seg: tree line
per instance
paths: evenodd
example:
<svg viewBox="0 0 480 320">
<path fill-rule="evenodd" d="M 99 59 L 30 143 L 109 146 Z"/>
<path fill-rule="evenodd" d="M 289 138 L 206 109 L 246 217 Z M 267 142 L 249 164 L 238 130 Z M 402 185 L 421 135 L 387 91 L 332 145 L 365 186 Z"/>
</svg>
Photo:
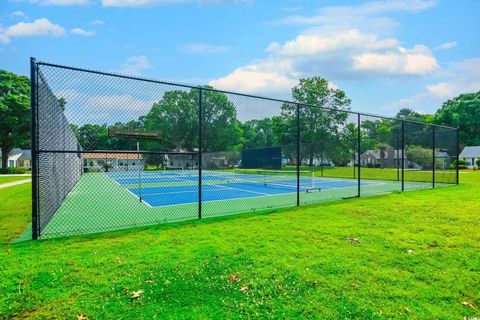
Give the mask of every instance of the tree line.
<svg viewBox="0 0 480 320">
<path fill-rule="evenodd" d="M 109 136 L 109 129 L 153 132 L 159 132 L 162 139 L 142 142 L 142 149 L 160 151 L 192 151 L 198 148 L 199 136 L 198 106 L 199 88 L 194 88 L 189 91 L 175 90 L 166 92 L 160 101 L 154 103 L 147 114 L 129 122 L 110 125 L 87 124 L 71 126 L 84 150 L 135 150 L 136 140 Z M 300 128 L 301 156 L 312 165 L 314 158 L 328 159 L 337 163 L 344 164 L 354 157 L 357 140 L 357 128 L 356 121 L 349 113 L 351 101 L 342 90 L 330 87 L 328 81 L 318 76 L 301 80 L 292 90 L 292 101 L 317 107 L 300 107 Z M 224 94 L 204 86 L 202 103 L 203 109 L 202 128 L 204 133 L 202 148 L 205 152 L 228 151 L 236 151 L 246 148 L 255 148 L 282 145 L 285 153 L 293 155 L 296 151 L 294 147 L 297 140 L 296 105 L 284 103 L 275 116 L 245 121 L 239 121 L 235 104 Z M 15 147 L 28 148 L 30 136 L 30 117 L 29 102 L 30 94 L 29 79 L 0 69 L 0 146 L 3 150 L 2 159 L 3 168 L 7 166 L 8 153 Z M 408 108 L 401 109 L 395 118 L 460 127 L 460 141 L 466 145 L 480 145 L 480 92 L 463 94 L 444 103 L 434 115 L 420 114 Z M 388 119 L 362 117 L 361 134 L 361 150 L 378 149 L 384 154 L 388 148 L 399 149 L 400 122 Z M 431 142 L 424 126 L 412 127 L 405 131 L 417 134 L 406 135 L 405 145 L 429 145 Z M 63 112 L 68 106 L 68 101 L 63 98 L 59 98 L 58 104 Z"/>
</svg>

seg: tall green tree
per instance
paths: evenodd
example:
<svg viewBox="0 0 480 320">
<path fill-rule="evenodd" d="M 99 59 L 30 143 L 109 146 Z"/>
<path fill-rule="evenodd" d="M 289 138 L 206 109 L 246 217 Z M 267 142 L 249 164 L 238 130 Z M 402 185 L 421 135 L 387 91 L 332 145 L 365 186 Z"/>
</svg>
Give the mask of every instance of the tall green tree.
<svg viewBox="0 0 480 320">
<path fill-rule="evenodd" d="M 145 130 L 159 132 L 162 138 L 157 147 L 167 151 L 192 151 L 198 147 L 199 141 L 198 137 L 199 113 L 199 90 L 194 88 L 190 91 L 177 90 L 166 92 L 161 100 L 153 105 L 148 114 L 141 119 Z M 209 90 L 203 90 L 202 101 L 203 114 L 202 127 L 204 134 L 204 144 L 202 149 L 206 152 L 238 150 L 242 145 L 242 129 L 238 120 L 235 107 L 225 94 Z"/>
<path fill-rule="evenodd" d="M 239 121 L 237 117 L 236 107 L 228 98 L 224 93 L 209 90 L 203 90 L 202 106 L 204 141 L 203 150 L 206 152 L 238 150 L 242 148 L 242 140 L 243 132 Z M 191 94 L 193 99 L 197 99 L 199 95 L 198 89 L 191 89 Z M 206 89 L 211 89 L 211 86 L 205 86 Z"/>
<path fill-rule="evenodd" d="M 413 110 L 409 108 L 403 108 L 398 111 L 396 118 L 402 119 L 405 120 L 410 120 L 422 122 L 431 122 L 433 117 L 430 115 L 426 114 L 422 114 Z"/>
<path fill-rule="evenodd" d="M 263 147 L 272 146 L 274 142 L 273 137 L 274 136 L 272 118 L 264 118 L 266 119 L 256 120 L 257 119 L 246 121 L 245 123 L 241 124 L 243 132 L 243 148 L 256 148 Z"/>
<path fill-rule="evenodd" d="M 479 92 L 462 94 L 450 100 L 446 101 L 436 113 L 434 117 L 434 122 L 438 124 L 446 125 L 459 128 L 460 142 L 466 145 L 480 145 L 480 90 Z"/>
<path fill-rule="evenodd" d="M 172 90 L 165 93 L 160 101 L 154 104 L 148 114 L 142 118 L 144 128 L 148 131 L 159 132 L 161 136 L 161 141 L 159 142 L 158 149 L 168 151 L 179 151 L 183 149 L 186 151 L 191 151 L 198 146 L 198 99 L 195 99 L 190 92 L 181 90 Z"/>
<path fill-rule="evenodd" d="M 348 111 L 351 101 L 342 90 L 330 86 L 328 80 L 320 77 L 313 77 L 300 80 L 298 85 L 292 89 L 292 97 L 295 102 L 316 106 L 315 107 L 303 106 L 300 109 L 300 124 L 302 149 L 302 153 L 307 156 L 309 165 L 313 165 L 313 160 L 315 156 L 326 157 L 332 156 L 334 148 L 338 143 L 341 131 L 346 124 L 348 113 L 343 111 Z M 276 124 L 283 128 L 287 127 L 291 127 L 295 128 L 296 104 L 285 104 L 282 106 L 281 119 L 277 120 Z M 291 130 L 287 130 L 283 131 L 277 130 L 280 135 L 280 139 L 287 143 L 293 143 L 296 136 Z"/>
<path fill-rule="evenodd" d="M 2 167 L 6 169 L 8 160 L 8 153 L 15 147 L 27 147 L 29 144 L 30 130 L 30 93 L 29 78 L 24 76 L 20 76 L 0 69 L 0 146 L 2 150 Z"/>
</svg>

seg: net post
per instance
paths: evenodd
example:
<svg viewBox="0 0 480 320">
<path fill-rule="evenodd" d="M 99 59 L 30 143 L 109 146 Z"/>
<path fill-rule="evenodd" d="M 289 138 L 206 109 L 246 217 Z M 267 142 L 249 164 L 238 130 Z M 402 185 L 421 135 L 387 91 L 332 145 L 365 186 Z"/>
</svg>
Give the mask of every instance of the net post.
<svg viewBox="0 0 480 320">
<path fill-rule="evenodd" d="M 361 133 L 360 129 L 361 125 L 361 116 L 358 112 L 357 117 L 357 162 L 358 167 L 357 182 L 358 195 L 356 196 L 360 197 L 361 195 L 361 171 L 360 167 L 361 155 Z"/>
<path fill-rule="evenodd" d="M 405 189 L 405 143 L 404 139 L 405 131 L 405 122 L 406 121 L 402 120 L 401 131 L 401 140 L 402 156 L 401 161 L 402 159 L 402 191 L 406 190 Z"/>
<path fill-rule="evenodd" d="M 32 165 L 32 239 L 37 240 L 40 236 L 39 232 L 38 201 L 38 155 L 37 132 L 37 66 L 35 58 L 31 57 L 30 60 L 30 91 L 31 121 L 31 138 L 32 160 L 31 167 Z"/>
<path fill-rule="evenodd" d="M 459 156 L 460 152 L 459 135 L 459 128 L 456 128 L 456 184 L 459 185 L 459 160 L 460 160 Z"/>
<path fill-rule="evenodd" d="M 300 106 L 298 103 L 296 106 L 296 127 L 297 134 L 296 145 L 297 159 L 296 164 L 297 192 L 297 196 L 296 205 L 299 206 L 300 204 Z"/>
<path fill-rule="evenodd" d="M 198 156 L 199 157 L 198 162 L 198 215 L 198 219 L 202 219 L 202 158 L 203 136 L 203 129 L 202 125 L 203 121 L 203 108 L 202 104 L 203 96 L 203 92 L 201 87 L 199 87 L 199 106 L 198 113 L 199 119 L 198 133 L 199 137 Z"/>
<path fill-rule="evenodd" d="M 435 164 L 436 160 L 435 151 L 436 146 L 435 135 L 435 125 L 433 125 L 432 128 L 432 188 L 435 188 Z"/>
</svg>

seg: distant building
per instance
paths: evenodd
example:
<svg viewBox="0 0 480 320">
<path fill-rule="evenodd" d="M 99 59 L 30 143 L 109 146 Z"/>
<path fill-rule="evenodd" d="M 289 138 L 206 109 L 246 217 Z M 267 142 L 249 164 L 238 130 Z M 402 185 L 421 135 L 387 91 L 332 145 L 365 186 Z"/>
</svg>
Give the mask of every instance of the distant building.
<svg viewBox="0 0 480 320">
<path fill-rule="evenodd" d="M 142 155 L 131 153 L 108 153 L 108 151 L 105 153 L 98 152 L 92 153 L 87 152 L 83 156 L 83 167 L 85 172 L 92 171 L 135 171 L 144 170 L 144 160 Z"/>
<path fill-rule="evenodd" d="M 374 149 L 372 150 L 368 150 L 361 154 L 360 158 L 360 162 L 361 166 L 366 167 L 374 167 L 391 168 L 402 167 L 402 150 L 395 150 L 391 149 L 385 150 L 382 159 L 382 151 L 378 149 Z M 408 168 L 409 162 L 406 158 L 405 154 L 404 159 L 405 168 Z"/>
<path fill-rule="evenodd" d="M 8 155 L 8 160 L 7 167 L 10 168 L 18 168 L 20 167 L 29 170 L 31 169 L 31 150 L 27 150 L 16 148 L 15 147 Z M 0 149 L 0 158 L 1 160 L 2 155 L 2 151 Z M 0 161 L 0 168 L 2 168 L 2 162 Z"/>
<path fill-rule="evenodd" d="M 476 167 L 476 161 L 480 160 L 480 146 L 466 146 L 463 150 L 459 156 L 461 160 L 462 158 L 466 163 L 467 168 L 472 169 L 475 165 Z"/>
<path fill-rule="evenodd" d="M 383 152 L 383 159 L 382 156 L 382 151 L 378 149 L 374 149 L 365 151 L 361 156 L 361 166 L 366 167 L 394 168 L 402 167 L 402 150 L 400 149 L 396 150 L 392 149 L 388 149 Z M 437 165 L 443 168 L 448 167 L 450 163 L 450 157 L 447 152 L 436 149 L 435 154 Z M 404 164 L 404 168 L 416 169 L 420 169 L 421 165 L 409 160 L 405 152 L 403 156 Z"/>
</svg>

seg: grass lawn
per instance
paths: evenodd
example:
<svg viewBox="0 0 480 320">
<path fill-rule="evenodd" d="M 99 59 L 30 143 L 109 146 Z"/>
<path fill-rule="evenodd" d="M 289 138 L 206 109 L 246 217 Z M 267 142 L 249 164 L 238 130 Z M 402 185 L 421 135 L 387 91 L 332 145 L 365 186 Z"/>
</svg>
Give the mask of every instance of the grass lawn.
<svg viewBox="0 0 480 320">
<path fill-rule="evenodd" d="M 90 319 L 165 319 L 285 318 L 368 319 L 462 319 L 466 316 L 480 316 L 480 173 L 461 173 L 462 186 L 410 192 L 332 202 L 263 214 L 252 214 L 164 225 L 92 235 L 1 245 L 0 274 L 0 318 L 74 319 L 82 313 Z M 0 243 L 10 240 L 24 228 L 29 214 L 29 184 L 0 190 Z"/>
<path fill-rule="evenodd" d="M 29 179 L 32 177 L 28 176 L 1 176 L 0 174 L 0 184 L 2 184 L 17 181 Z"/>
</svg>

